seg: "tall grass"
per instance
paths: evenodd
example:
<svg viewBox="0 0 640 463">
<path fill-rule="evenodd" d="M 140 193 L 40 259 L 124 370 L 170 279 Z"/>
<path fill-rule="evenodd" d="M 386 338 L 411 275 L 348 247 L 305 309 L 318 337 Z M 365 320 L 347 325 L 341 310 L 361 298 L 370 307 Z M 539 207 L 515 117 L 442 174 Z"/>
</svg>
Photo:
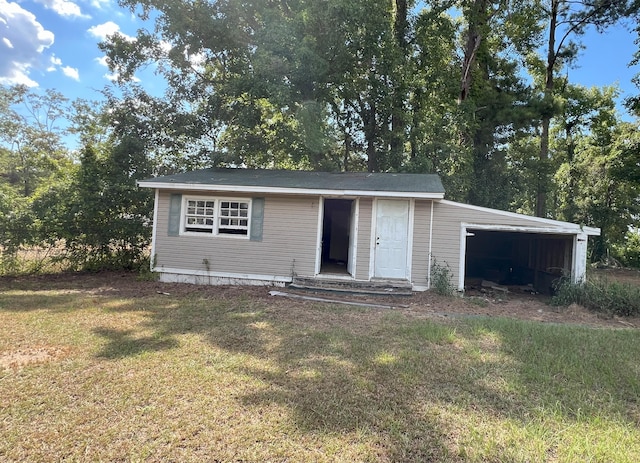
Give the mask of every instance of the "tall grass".
<svg viewBox="0 0 640 463">
<path fill-rule="evenodd" d="M 551 301 L 555 305 L 568 305 L 575 303 L 592 310 L 618 316 L 631 316 L 640 315 L 640 286 L 635 286 L 628 283 L 613 281 L 603 278 L 590 278 L 580 284 L 575 284 L 566 279 L 561 280 L 555 288 L 555 293 Z"/>
</svg>

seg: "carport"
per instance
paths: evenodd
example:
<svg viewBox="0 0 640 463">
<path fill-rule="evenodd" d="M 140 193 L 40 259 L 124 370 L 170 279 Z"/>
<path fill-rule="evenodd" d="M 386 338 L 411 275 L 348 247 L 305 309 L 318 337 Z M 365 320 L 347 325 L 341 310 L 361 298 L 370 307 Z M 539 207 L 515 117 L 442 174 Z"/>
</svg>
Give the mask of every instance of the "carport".
<svg viewBox="0 0 640 463">
<path fill-rule="evenodd" d="M 556 280 L 561 277 L 569 277 L 575 282 L 582 281 L 586 268 L 587 233 L 576 229 L 568 230 L 557 227 L 546 228 L 462 223 L 460 286 L 467 287 L 481 281 L 487 281 L 506 286 L 530 286 L 540 293 L 550 293 Z"/>
</svg>

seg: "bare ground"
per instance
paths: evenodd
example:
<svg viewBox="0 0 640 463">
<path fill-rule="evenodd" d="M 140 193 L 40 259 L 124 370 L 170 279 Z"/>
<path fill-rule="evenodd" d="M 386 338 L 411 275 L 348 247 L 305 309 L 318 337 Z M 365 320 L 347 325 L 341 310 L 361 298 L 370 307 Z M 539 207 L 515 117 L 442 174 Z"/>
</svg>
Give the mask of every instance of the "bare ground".
<svg viewBox="0 0 640 463">
<path fill-rule="evenodd" d="M 465 297 L 445 297 L 429 292 L 415 293 L 410 297 L 388 296 L 357 296 L 323 292 L 293 291 L 283 288 L 244 286 L 212 286 L 164 283 L 153 281 L 140 281 L 136 274 L 119 272 L 102 272 L 98 273 L 65 273 L 14 278 L 0 278 L 0 290 L 15 288 L 26 290 L 55 290 L 63 293 L 122 298 L 173 297 L 199 297 L 219 300 L 243 298 L 260 303 L 273 312 L 283 310 L 296 313 L 294 318 L 303 324 L 311 322 L 315 325 L 346 323 L 353 327 L 360 326 L 364 329 L 383 312 L 396 311 L 408 317 L 450 320 L 457 318 L 490 316 L 504 317 L 548 323 L 573 324 L 604 328 L 640 328 L 640 317 L 613 317 L 590 311 L 576 304 L 566 307 L 550 306 L 549 297 L 512 288 L 509 293 L 489 290 L 468 292 Z M 67 356 L 69 350 L 63 347 L 39 345 L 40 346 L 21 347 L 0 354 L 0 369 L 19 369 L 27 364 L 44 363 L 59 360 Z M 305 297 L 320 298 L 339 302 L 350 302 L 390 306 L 384 309 L 370 307 L 366 310 L 346 313 L 321 312 L 304 309 L 312 305 L 318 305 L 318 301 L 273 296 L 268 293 L 273 290 Z M 640 286 L 640 271 L 620 269 L 595 270 L 598 277 Z"/>
<path fill-rule="evenodd" d="M 371 309 L 371 311 L 394 310 L 413 317 L 444 319 L 469 316 L 497 316 L 551 323 L 569 323 L 601 327 L 626 328 L 640 328 L 640 317 L 613 317 L 593 312 L 574 304 L 568 307 L 557 307 L 550 305 L 548 296 L 513 290 L 506 294 L 498 291 L 474 292 L 462 297 L 442 297 L 431 292 L 415 293 L 410 297 L 388 296 L 357 296 L 326 293 L 299 292 L 295 294 L 321 297 L 338 301 L 349 301 L 390 305 L 393 309 Z M 275 289 L 282 291 L 293 292 L 282 288 L 239 286 L 210 286 L 164 283 L 153 281 L 138 281 L 136 274 L 116 272 L 91 273 L 69 273 L 0 279 L 0 291 L 8 287 L 17 287 L 21 289 L 48 290 L 129 298 L 141 298 L 160 295 L 177 296 L 185 295 L 219 299 L 242 297 L 258 300 L 276 311 L 280 307 L 291 308 L 294 304 L 299 309 L 318 302 L 270 296 L 269 291 Z M 640 271 L 620 269 L 594 270 L 597 276 L 640 286 Z M 35 356 L 60 355 L 46 352 L 37 352 Z"/>
</svg>

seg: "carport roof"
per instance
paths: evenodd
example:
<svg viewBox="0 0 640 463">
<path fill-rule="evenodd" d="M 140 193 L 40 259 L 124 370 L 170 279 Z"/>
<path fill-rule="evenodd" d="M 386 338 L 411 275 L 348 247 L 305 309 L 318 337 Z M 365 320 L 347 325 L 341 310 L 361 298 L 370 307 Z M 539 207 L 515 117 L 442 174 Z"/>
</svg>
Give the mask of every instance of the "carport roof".
<svg viewBox="0 0 640 463">
<path fill-rule="evenodd" d="M 138 181 L 140 187 L 180 190 L 221 191 L 229 191 L 259 193 L 314 194 L 371 196 L 408 197 L 443 199 L 445 191 L 439 176 L 434 174 L 382 173 L 356 172 L 323 172 L 230 168 L 210 168 Z"/>
</svg>

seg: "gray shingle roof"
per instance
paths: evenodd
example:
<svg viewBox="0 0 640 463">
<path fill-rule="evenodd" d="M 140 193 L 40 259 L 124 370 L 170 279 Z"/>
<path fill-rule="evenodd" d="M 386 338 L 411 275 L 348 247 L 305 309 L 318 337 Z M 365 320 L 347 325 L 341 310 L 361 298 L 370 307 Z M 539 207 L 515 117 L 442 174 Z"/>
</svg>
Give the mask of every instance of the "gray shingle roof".
<svg viewBox="0 0 640 463">
<path fill-rule="evenodd" d="M 166 188 L 190 186 L 202 188 L 206 186 L 241 187 L 249 187 L 266 191 L 274 189 L 326 190 L 401 193 L 425 193 L 439 195 L 444 195 L 444 188 L 438 175 L 432 174 L 345 172 L 336 173 L 326 172 L 277 170 L 220 168 L 212 168 L 165 176 L 139 181 L 141 187 Z"/>
</svg>

